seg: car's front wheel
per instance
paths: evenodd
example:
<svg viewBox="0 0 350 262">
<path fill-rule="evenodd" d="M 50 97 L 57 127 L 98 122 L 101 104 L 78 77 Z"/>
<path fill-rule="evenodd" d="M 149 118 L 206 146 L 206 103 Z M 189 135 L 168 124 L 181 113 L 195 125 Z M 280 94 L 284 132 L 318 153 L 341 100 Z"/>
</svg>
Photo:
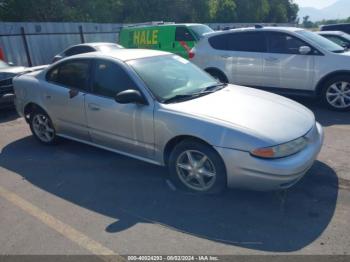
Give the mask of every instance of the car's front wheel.
<svg viewBox="0 0 350 262">
<path fill-rule="evenodd" d="M 213 194 L 222 192 L 226 187 L 226 169 L 222 159 L 216 151 L 210 146 L 197 140 L 189 139 L 178 144 L 171 153 L 168 163 L 170 172 L 175 183 L 183 189 L 199 193 L 204 193 Z"/>
<path fill-rule="evenodd" d="M 350 77 L 348 76 L 338 76 L 325 83 L 322 94 L 322 99 L 325 105 L 329 108 L 336 111 L 349 111 L 350 109 Z"/>
<path fill-rule="evenodd" d="M 57 138 L 55 129 L 50 118 L 47 114 L 47 113 L 42 110 L 37 109 L 39 110 L 34 111 L 30 116 L 30 122 L 29 122 L 31 130 L 35 138 L 41 142 L 41 143 L 49 145 L 55 144 L 57 142 Z"/>
</svg>

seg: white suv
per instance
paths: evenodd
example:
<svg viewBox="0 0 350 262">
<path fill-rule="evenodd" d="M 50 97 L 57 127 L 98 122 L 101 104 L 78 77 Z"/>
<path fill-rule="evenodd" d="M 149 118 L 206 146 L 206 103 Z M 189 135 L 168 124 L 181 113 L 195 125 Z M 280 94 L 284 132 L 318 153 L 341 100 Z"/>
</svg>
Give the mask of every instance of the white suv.
<svg viewBox="0 0 350 262">
<path fill-rule="evenodd" d="M 350 110 L 350 52 L 346 52 L 342 47 L 312 32 L 297 28 L 267 27 L 257 27 L 255 28 L 235 29 L 207 34 L 192 50 L 190 56 L 191 61 L 221 81 L 269 90 L 284 94 L 295 94 L 315 96 L 320 98 L 331 109 L 342 111 Z"/>
</svg>

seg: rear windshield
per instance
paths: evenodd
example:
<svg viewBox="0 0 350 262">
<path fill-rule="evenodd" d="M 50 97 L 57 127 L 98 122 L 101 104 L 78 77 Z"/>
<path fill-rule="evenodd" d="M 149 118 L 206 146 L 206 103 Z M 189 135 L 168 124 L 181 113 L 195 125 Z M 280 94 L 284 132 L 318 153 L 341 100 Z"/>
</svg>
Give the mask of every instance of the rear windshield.
<svg viewBox="0 0 350 262">
<path fill-rule="evenodd" d="M 197 39 L 201 39 L 202 38 L 204 34 L 212 32 L 214 32 L 214 30 L 212 30 L 209 26 L 205 25 L 192 25 L 188 26 L 192 31 L 195 35 Z"/>
</svg>

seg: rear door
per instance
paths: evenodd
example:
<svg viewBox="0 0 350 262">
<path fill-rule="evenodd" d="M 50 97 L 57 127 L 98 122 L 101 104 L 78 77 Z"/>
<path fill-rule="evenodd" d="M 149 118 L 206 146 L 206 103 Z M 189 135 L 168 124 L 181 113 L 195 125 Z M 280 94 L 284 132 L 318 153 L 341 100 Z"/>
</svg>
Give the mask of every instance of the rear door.
<svg viewBox="0 0 350 262">
<path fill-rule="evenodd" d="M 311 90 L 313 87 L 313 80 L 315 68 L 315 55 L 312 51 L 307 55 L 301 55 L 298 49 L 302 46 L 309 46 L 313 50 L 315 49 L 302 40 L 292 35 L 281 32 L 265 32 L 268 40 L 268 52 L 264 54 L 263 63 L 264 87 L 269 87 L 287 89 Z"/>
<path fill-rule="evenodd" d="M 91 61 L 87 59 L 76 59 L 61 63 L 49 71 L 46 76 L 45 88 L 43 94 L 43 100 L 50 116 L 53 120 L 56 129 L 58 133 L 83 140 L 89 140 L 89 136 L 87 127 L 85 111 L 85 96 L 89 91 L 89 78 L 91 65 Z"/>
<path fill-rule="evenodd" d="M 262 69 L 263 63 L 263 56 L 266 51 L 266 42 L 264 34 L 261 32 L 257 32 L 248 32 L 230 33 L 228 39 L 228 51 L 227 55 L 232 59 L 232 78 L 234 83 L 243 85 L 252 86 L 257 86 L 261 85 L 263 78 L 263 73 Z"/>
</svg>

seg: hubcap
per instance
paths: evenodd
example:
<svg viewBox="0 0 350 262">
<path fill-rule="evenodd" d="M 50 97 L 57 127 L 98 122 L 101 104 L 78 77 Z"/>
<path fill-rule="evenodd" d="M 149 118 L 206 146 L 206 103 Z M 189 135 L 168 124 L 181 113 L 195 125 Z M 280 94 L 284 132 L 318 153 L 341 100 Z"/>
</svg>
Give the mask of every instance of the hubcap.
<svg viewBox="0 0 350 262">
<path fill-rule="evenodd" d="M 187 150 L 182 153 L 178 158 L 176 163 L 176 167 L 177 173 L 181 181 L 188 187 L 194 190 L 199 191 L 205 191 L 211 188 L 215 182 L 216 178 L 216 171 L 214 166 L 211 160 L 203 153 L 198 151 L 192 150 Z"/>
<path fill-rule="evenodd" d="M 38 138 L 44 142 L 51 142 L 53 139 L 55 134 L 54 130 L 51 126 L 50 122 L 47 116 L 42 114 L 38 114 L 33 117 L 33 129 Z"/>
<path fill-rule="evenodd" d="M 350 106 L 350 83 L 348 82 L 338 82 L 336 83 L 335 83 L 329 87 L 326 93 L 326 98 L 328 103 L 334 107 L 337 108 L 341 109 L 346 108 Z"/>
</svg>

